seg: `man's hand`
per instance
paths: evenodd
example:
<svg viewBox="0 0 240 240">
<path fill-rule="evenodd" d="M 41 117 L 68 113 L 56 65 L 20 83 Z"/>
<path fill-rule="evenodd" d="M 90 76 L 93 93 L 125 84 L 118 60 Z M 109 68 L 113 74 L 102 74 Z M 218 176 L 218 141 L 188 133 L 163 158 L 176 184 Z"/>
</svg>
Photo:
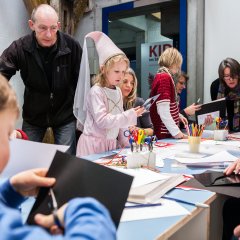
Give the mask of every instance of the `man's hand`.
<svg viewBox="0 0 240 240">
<path fill-rule="evenodd" d="M 46 178 L 47 169 L 41 168 L 37 169 L 34 169 L 22 172 L 18 174 L 17 174 L 10 178 L 10 183 L 15 190 L 23 196 L 36 196 L 38 192 L 39 187 L 51 187 L 55 182 L 55 178 Z"/>
</svg>

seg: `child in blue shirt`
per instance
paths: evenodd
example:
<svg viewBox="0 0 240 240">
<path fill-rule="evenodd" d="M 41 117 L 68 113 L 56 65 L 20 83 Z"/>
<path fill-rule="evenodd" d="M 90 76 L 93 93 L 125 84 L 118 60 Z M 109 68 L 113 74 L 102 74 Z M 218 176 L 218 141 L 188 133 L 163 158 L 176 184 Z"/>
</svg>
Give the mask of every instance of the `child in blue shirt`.
<svg viewBox="0 0 240 240">
<path fill-rule="evenodd" d="M 3 182 L 0 186 L 0 218 L 1 240 L 36 239 L 79 239 L 83 240 L 92 239 L 116 239 L 116 229 L 106 208 L 93 198 L 76 198 L 70 201 L 59 209 L 57 213 L 58 222 L 64 227 L 64 234 L 52 235 L 43 228 L 49 229 L 53 233 L 60 233 L 59 229 L 56 225 L 52 214 L 47 216 L 40 214 L 35 215 L 35 221 L 40 226 L 34 226 L 24 225 L 22 222 L 21 214 L 17 208 L 25 199 L 25 197 L 36 195 L 39 187 L 51 187 L 55 182 L 55 178 L 46 178 L 47 169 L 35 169 L 20 173 Z M 6 79 L 0 75 L 0 162 L 0 172 L 4 169 L 9 159 L 9 138 L 14 128 L 15 122 L 19 114 L 19 110 L 17 105 L 16 96 L 13 90 Z"/>
</svg>

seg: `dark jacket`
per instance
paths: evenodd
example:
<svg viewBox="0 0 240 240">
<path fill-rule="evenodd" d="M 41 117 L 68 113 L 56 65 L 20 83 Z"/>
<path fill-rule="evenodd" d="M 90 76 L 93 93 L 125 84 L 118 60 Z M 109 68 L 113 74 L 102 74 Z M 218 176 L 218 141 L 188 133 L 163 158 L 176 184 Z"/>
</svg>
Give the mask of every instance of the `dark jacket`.
<svg viewBox="0 0 240 240">
<path fill-rule="evenodd" d="M 60 32 L 58 32 L 58 42 L 57 52 L 52 65 L 52 85 L 50 88 L 37 48 L 34 32 L 31 34 L 23 37 L 13 42 L 2 54 L 0 58 L 0 71 L 8 80 L 19 70 L 22 79 L 25 85 L 23 112 L 23 119 L 30 124 L 41 127 L 46 127 L 50 126 L 55 127 L 61 126 L 74 120 L 73 109 L 73 104 L 75 91 L 78 79 L 82 50 L 78 42 L 68 35 Z"/>
<path fill-rule="evenodd" d="M 142 116 L 138 117 L 137 120 L 137 127 L 142 128 L 152 128 L 153 130 L 153 125 L 151 121 L 150 114 L 150 112 L 149 111 L 142 113 Z M 145 102 L 144 99 L 137 97 L 135 103 L 134 102 L 134 107 L 142 106 L 144 103 Z"/>
<path fill-rule="evenodd" d="M 234 101 L 232 100 L 226 99 L 226 104 L 227 112 L 228 122 L 229 130 L 232 131 L 233 131 L 233 126 L 234 108 Z M 210 89 L 211 97 L 212 101 L 217 99 L 218 92 L 220 83 L 219 77 L 218 79 L 214 80 L 211 85 Z M 225 94 L 223 95 L 227 96 L 229 93 L 229 88 L 226 88 L 225 90 Z"/>
</svg>

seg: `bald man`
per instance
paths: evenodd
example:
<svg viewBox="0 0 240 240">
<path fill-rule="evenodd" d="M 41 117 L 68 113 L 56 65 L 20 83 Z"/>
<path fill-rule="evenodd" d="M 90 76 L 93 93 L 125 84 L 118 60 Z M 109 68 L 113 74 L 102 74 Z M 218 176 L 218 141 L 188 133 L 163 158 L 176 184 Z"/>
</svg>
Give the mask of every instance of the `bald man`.
<svg viewBox="0 0 240 240">
<path fill-rule="evenodd" d="M 73 105 L 75 90 L 78 79 L 82 50 L 78 42 L 68 35 L 59 31 L 60 25 L 58 14 L 50 5 L 42 4 L 33 10 L 31 17 L 28 23 L 32 33 L 21 38 L 13 42 L 8 48 L 4 50 L 0 58 L 0 71 L 8 80 L 19 71 L 25 86 L 23 110 L 23 124 L 22 129 L 28 136 L 30 140 L 40 142 L 42 141 L 47 128 L 52 127 L 56 144 L 69 145 L 68 153 L 75 154 L 76 144 L 75 132 L 76 126 L 76 121 L 73 114 Z"/>
</svg>

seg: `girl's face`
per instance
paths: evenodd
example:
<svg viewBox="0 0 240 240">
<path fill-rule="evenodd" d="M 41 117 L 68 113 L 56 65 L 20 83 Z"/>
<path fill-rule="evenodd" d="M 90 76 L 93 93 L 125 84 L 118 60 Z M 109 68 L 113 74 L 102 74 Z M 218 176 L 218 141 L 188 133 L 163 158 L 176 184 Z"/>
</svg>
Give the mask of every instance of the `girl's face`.
<svg viewBox="0 0 240 240">
<path fill-rule="evenodd" d="M 131 93 L 134 87 L 134 79 L 132 75 L 128 73 L 126 73 L 121 84 L 120 83 L 120 87 L 122 92 L 123 97 L 128 97 L 130 93 Z"/>
<path fill-rule="evenodd" d="M 233 89 L 237 86 L 238 82 L 238 78 L 236 75 L 233 79 L 231 76 L 231 72 L 229 67 L 226 67 L 224 70 L 224 74 L 223 74 L 224 76 L 223 77 L 224 81 L 229 88 Z"/>
<path fill-rule="evenodd" d="M 4 169 L 9 159 L 10 152 L 9 145 L 9 139 L 11 134 L 14 129 L 15 123 L 17 116 L 15 112 L 11 110 L 8 109 L 1 112 L 0 113 L 0 123 L 1 121 L 0 128 L 0 171 L 1 173 L 3 169 Z"/>
<path fill-rule="evenodd" d="M 121 80 L 122 80 L 125 74 L 127 67 L 128 67 L 126 62 L 125 61 L 121 61 L 113 64 L 112 68 L 109 69 L 106 74 L 107 86 L 107 87 L 111 88 L 115 88 L 115 86 L 119 85 Z"/>
</svg>

